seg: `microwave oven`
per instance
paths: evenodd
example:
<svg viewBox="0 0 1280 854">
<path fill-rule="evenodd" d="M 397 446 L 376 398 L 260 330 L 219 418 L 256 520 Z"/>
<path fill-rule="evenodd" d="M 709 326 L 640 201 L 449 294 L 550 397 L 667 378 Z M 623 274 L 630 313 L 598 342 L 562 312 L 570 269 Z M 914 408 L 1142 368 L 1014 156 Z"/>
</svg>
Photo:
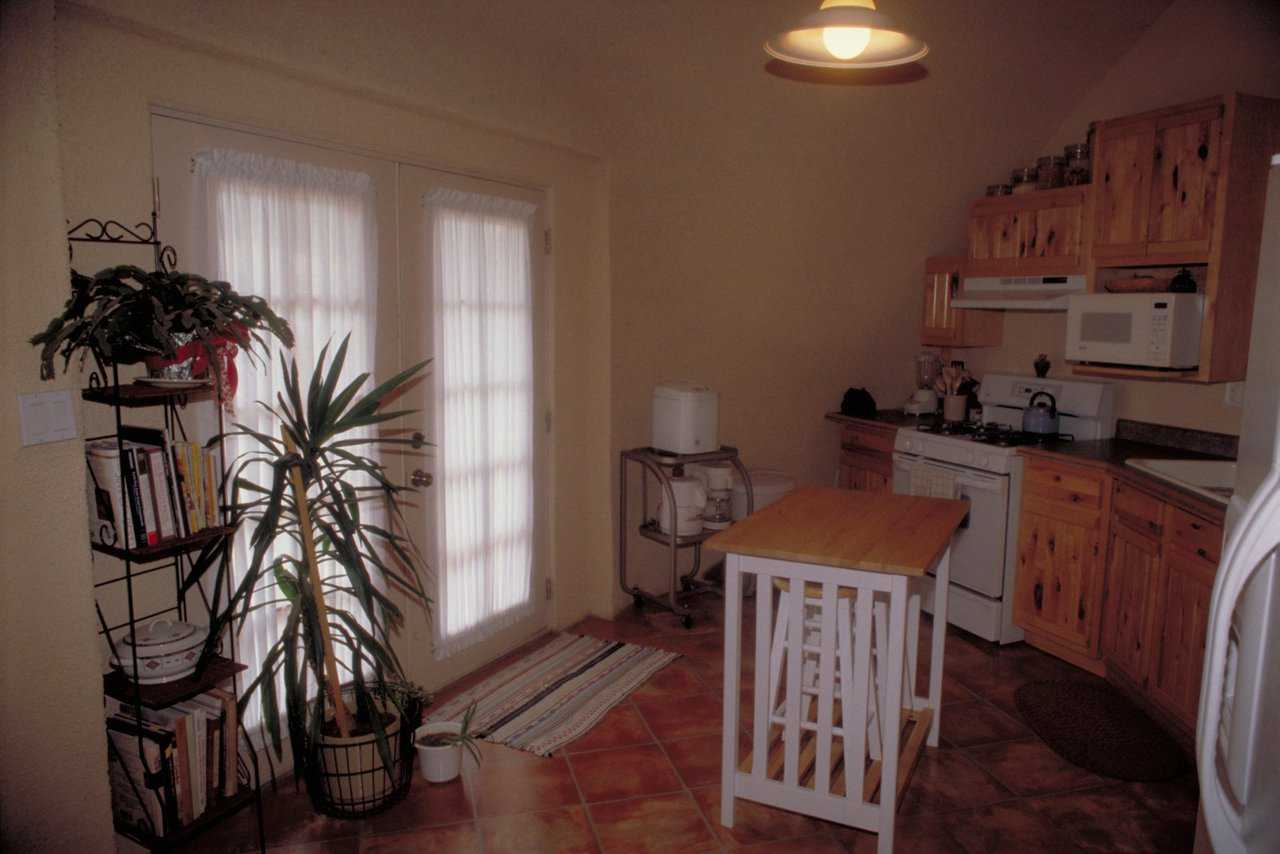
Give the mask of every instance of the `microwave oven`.
<svg viewBox="0 0 1280 854">
<path fill-rule="evenodd" d="M 1199 364 L 1200 339 L 1203 311 L 1203 295 L 1192 293 L 1095 293 L 1069 296 L 1068 301 L 1066 359 L 1073 361 L 1174 370 L 1196 368 Z"/>
</svg>

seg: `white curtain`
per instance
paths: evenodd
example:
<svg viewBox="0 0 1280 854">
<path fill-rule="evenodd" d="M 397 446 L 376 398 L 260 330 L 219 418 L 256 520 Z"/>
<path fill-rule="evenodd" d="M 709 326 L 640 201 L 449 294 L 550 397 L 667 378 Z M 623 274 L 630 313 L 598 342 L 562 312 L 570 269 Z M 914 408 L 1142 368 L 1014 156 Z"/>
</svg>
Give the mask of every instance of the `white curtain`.
<svg viewBox="0 0 1280 854">
<path fill-rule="evenodd" d="M 303 395 L 320 349 L 330 342 L 330 355 L 349 332 L 350 340 L 342 383 L 374 368 L 377 274 L 375 187 L 371 175 L 240 151 L 217 149 L 199 153 L 194 159 L 198 196 L 202 196 L 214 277 L 230 282 L 238 291 L 263 297 L 292 325 Z M 267 363 L 255 365 L 243 356 L 237 360 L 239 386 L 235 396 L 235 421 L 269 435 L 279 435 L 279 423 L 257 401 L 274 403 L 282 390 L 279 352 Z M 239 658 L 249 666 L 248 681 L 257 675 L 267 651 L 283 629 L 279 609 L 265 608 L 252 612 L 238 642 Z M 250 563 L 247 532 L 241 531 L 236 539 L 232 566 L 238 575 Z M 262 722 L 258 702 L 246 708 L 245 723 L 253 733 Z M 233 461 L 247 446 L 235 441 L 227 450 Z M 271 476 L 265 471 L 248 472 L 259 483 Z M 258 600 L 272 598 L 268 590 Z"/>
<path fill-rule="evenodd" d="M 533 299 L 530 243 L 535 206 L 521 201 L 439 188 L 425 197 L 431 228 L 435 391 L 435 433 L 438 483 L 436 499 L 437 571 L 436 658 L 445 658 L 530 615 L 533 611 Z"/>
</svg>

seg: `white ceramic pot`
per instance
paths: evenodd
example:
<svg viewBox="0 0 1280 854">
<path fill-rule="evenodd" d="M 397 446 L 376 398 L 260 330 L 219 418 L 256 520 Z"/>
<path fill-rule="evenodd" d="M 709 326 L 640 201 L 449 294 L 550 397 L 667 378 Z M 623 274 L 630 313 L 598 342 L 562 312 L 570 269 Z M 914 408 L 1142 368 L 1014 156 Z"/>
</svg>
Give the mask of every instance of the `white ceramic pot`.
<svg viewBox="0 0 1280 854">
<path fill-rule="evenodd" d="M 193 674 L 207 635 L 207 627 L 161 618 L 136 628 L 133 639 L 127 632 L 117 641 L 118 657 L 112 655 L 111 664 L 121 668 L 127 676 L 135 677 L 139 684 L 158 684 L 174 681 Z M 135 643 L 138 674 L 133 672 Z"/>
<path fill-rule="evenodd" d="M 432 783 L 447 783 L 456 778 L 462 770 L 463 749 L 461 745 L 430 746 L 423 744 L 423 740 L 431 735 L 444 733 L 457 734 L 461 732 L 462 726 L 460 722 L 445 721 L 424 724 L 415 731 L 415 746 L 419 759 L 419 772 L 423 778 Z"/>
</svg>

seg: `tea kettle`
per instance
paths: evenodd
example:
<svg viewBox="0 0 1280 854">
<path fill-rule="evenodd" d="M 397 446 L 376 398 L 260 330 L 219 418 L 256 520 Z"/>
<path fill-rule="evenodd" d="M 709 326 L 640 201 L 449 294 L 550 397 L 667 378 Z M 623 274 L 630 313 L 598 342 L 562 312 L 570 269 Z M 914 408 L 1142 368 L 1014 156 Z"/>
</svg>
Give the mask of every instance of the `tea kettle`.
<svg viewBox="0 0 1280 854">
<path fill-rule="evenodd" d="M 1055 434 L 1059 432 L 1059 415 L 1056 405 L 1056 400 L 1053 395 L 1046 391 L 1039 391 L 1031 396 L 1023 413 L 1022 424 L 1022 429 L 1027 432 L 1039 434 Z M 1042 397 L 1048 400 L 1047 405 L 1044 401 L 1037 402 Z"/>
</svg>

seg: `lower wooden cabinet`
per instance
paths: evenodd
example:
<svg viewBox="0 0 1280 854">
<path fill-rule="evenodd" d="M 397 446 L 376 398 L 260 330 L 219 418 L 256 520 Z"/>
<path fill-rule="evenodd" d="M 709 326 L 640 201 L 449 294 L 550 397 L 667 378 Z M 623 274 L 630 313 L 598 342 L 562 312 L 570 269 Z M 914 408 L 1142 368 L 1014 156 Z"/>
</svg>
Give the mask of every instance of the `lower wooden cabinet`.
<svg viewBox="0 0 1280 854">
<path fill-rule="evenodd" d="M 1156 592 L 1158 597 L 1153 635 L 1158 641 L 1151 664 L 1148 684 L 1155 701 L 1193 729 L 1197 716 L 1209 610 L 1216 571 L 1215 565 L 1176 546 L 1166 548 Z"/>
<path fill-rule="evenodd" d="M 873 492 L 892 492 L 892 451 L 896 427 L 872 421 L 845 424 L 842 431 L 839 463 L 838 486 L 842 488 Z"/>
<path fill-rule="evenodd" d="M 1160 556 L 1160 542 L 1122 523 L 1113 524 L 1106 575 L 1107 581 L 1103 620 L 1102 653 L 1109 666 L 1118 669 L 1135 684 L 1146 687 L 1157 589 L 1156 585 Z"/>
<path fill-rule="evenodd" d="M 1086 654 L 1096 655 L 1099 620 L 1096 607 L 1103 587 L 1098 527 L 1024 511 L 1020 518 L 1017 581 L 1015 596 L 1015 622 L 1029 632 L 1050 636 L 1052 640 Z"/>
</svg>

